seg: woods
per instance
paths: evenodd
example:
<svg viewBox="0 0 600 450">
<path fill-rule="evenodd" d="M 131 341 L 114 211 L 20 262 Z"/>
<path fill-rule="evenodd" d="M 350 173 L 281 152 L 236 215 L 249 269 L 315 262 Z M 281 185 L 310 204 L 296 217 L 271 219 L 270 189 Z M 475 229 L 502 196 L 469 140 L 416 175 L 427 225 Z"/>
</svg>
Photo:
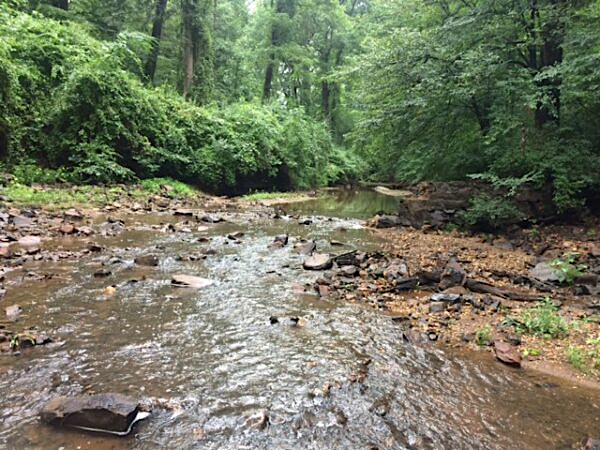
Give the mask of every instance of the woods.
<svg viewBox="0 0 600 450">
<path fill-rule="evenodd" d="M 596 1 L 536 0 L 532 2 L 333 0 L 220 0 L 33 1 L 13 0 L 0 8 L 0 93 L 4 107 L 0 121 L 0 152 L 5 169 L 28 163 L 69 174 L 70 182 L 124 181 L 153 176 L 170 176 L 216 192 L 302 188 L 363 180 L 383 182 L 482 179 L 504 186 L 550 186 L 558 210 L 565 211 L 585 205 L 598 208 L 600 156 L 598 127 L 600 63 L 600 4 Z"/>
</svg>

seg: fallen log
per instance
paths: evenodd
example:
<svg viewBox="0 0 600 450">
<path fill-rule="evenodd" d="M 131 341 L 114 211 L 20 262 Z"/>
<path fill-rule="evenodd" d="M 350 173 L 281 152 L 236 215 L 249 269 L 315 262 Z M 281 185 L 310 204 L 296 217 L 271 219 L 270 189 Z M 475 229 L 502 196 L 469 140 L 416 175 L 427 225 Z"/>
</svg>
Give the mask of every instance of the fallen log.
<svg viewBox="0 0 600 450">
<path fill-rule="evenodd" d="M 471 291 L 474 292 L 493 295 L 504 298 L 517 301 L 537 301 L 541 300 L 541 295 L 534 295 L 496 287 L 486 282 L 471 279 L 467 279 L 464 286 Z"/>
</svg>

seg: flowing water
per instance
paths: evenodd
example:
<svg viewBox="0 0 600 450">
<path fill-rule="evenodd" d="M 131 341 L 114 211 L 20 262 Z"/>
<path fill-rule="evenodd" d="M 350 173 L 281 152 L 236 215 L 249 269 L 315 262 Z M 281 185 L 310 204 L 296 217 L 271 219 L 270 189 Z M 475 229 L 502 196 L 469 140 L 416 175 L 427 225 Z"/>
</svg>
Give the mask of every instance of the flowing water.
<svg viewBox="0 0 600 450">
<path fill-rule="evenodd" d="M 354 304 L 322 299 L 302 289 L 321 274 L 301 270 L 302 257 L 293 251 L 293 244 L 300 238 L 317 239 L 320 250 L 340 252 L 352 248 L 375 249 L 381 243 L 357 221 L 319 217 L 306 227 L 294 221 L 247 213 L 227 215 L 228 221 L 203 231 L 163 233 L 150 225 L 175 221 L 172 216 L 127 216 L 127 229 L 117 236 L 92 239 L 107 249 L 75 261 L 32 264 L 26 270 L 54 276 L 46 281 L 28 281 L 9 289 L 3 305 L 20 304 L 24 311 L 18 326 L 38 326 L 60 343 L 24 351 L 18 356 L 0 356 L 0 448 L 280 449 L 569 449 L 584 437 L 600 433 L 600 396 L 597 392 L 526 372 L 510 369 L 492 361 L 489 355 L 475 358 L 453 354 L 433 346 L 420 347 L 404 342 L 398 325 L 380 312 Z M 157 404 L 151 418 L 137 425 L 131 437 L 115 438 L 49 428 L 38 423 L 37 411 L 52 396 L 87 392 L 119 392 Z M 214 285 L 201 290 L 173 288 L 169 283 L 172 273 L 196 275 L 216 280 Z M 160 255 L 159 267 L 135 267 L 133 258 L 146 254 Z M 288 232 L 292 242 L 284 249 L 268 249 L 275 235 Z M 83 246 L 78 237 L 47 244 L 66 248 Z M 236 230 L 246 233 L 238 244 L 225 236 Z M 95 278 L 92 274 L 103 267 L 113 272 L 109 278 Z M 116 285 L 116 293 L 109 297 L 102 292 L 107 285 Z M 302 317 L 305 326 L 294 326 L 289 317 Z M 345 243 L 346 247 L 329 247 L 331 238 Z M 322 213 L 318 202 L 301 206 Z M 188 256 L 209 253 L 205 259 L 189 260 Z M 279 317 L 279 323 L 271 325 L 270 316 Z M 24 274 L 10 273 L 9 281 Z"/>
</svg>

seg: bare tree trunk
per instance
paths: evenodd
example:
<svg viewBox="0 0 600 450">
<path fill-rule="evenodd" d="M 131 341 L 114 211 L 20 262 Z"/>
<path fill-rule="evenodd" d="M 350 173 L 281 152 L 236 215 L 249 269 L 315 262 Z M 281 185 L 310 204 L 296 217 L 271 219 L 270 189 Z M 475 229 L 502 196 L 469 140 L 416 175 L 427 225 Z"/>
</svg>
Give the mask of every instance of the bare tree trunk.
<svg viewBox="0 0 600 450">
<path fill-rule="evenodd" d="M 183 94 L 184 98 L 188 98 L 190 94 L 193 85 L 195 57 L 194 16 L 195 9 L 193 4 L 193 0 L 183 0 L 182 4 L 183 40 Z"/>
<path fill-rule="evenodd" d="M 271 51 L 265 72 L 264 82 L 263 87 L 263 101 L 267 101 L 271 98 L 272 92 L 272 85 L 274 73 L 275 59 L 275 55 L 274 51 Z M 277 38 L 273 25 L 272 24 L 270 43 L 271 47 L 275 46 Z M 271 0 L 270 5 L 272 10 L 275 8 L 274 1 L 275 0 Z"/>
<path fill-rule="evenodd" d="M 157 62 L 160 49 L 160 43 L 165 16 L 168 0 L 156 0 L 156 12 L 153 23 L 152 34 L 153 39 L 151 48 L 145 68 L 145 75 L 150 82 L 153 82 L 156 70 Z"/>
</svg>

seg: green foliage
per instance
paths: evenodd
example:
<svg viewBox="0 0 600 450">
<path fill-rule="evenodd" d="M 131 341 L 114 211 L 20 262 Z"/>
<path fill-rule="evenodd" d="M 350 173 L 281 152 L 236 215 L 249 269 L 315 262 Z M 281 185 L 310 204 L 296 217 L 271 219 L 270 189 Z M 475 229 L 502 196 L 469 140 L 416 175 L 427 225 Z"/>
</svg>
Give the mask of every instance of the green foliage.
<svg viewBox="0 0 600 450">
<path fill-rule="evenodd" d="M 569 335 L 569 326 L 566 320 L 557 313 L 558 309 L 553 303 L 551 299 L 547 298 L 537 303 L 535 307 L 525 310 L 518 319 L 512 319 L 511 321 L 515 326 L 517 331 L 521 333 L 534 335 L 539 337 L 548 338 L 560 338 Z"/>
<path fill-rule="evenodd" d="M 475 343 L 479 346 L 486 346 L 490 345 L 491 341 L 491 330 L 492 332 L 490 325 L 487 325 L 481 329 L 477 331 L 475 338 Z"/>
<path fill-rule="evenodd" d="M 186 198 L 193 197 L 197 192 L 193 188 L 186 184 L 169 178 L 154 178 L 141 181 L 140 184 L 144 191 L 154 194 L 162 194 L 172 198 Z"/>
<path fill-rule="evenodd" d="M 565 351 L 568 362 L 576 369 L 584 373 L 596 375 L 600 366 L 600 338 L 591 338 L 586 340 L 585 345 L 577 346 L 571 346 Z"/>
<path fill-rule="evenodd" d="M 482 195 L 472 199 L 470 207 L 463 211 L 459 212 L 458 217 L 462 222 L 470 228 L 488 230 L 496 230 L 501 228 L 506 225 L 523 219 L 522 214 L 508 199 L 500 197 L 492 197 L 488 195 Z"/>
<path fill-rule="evenodd" d="M 536 348 L 528 348 L 524 350 L 522 354 L 523 358 L 527 359 L 531 357 L 533 357 L 533 358 L 541 356 L 542 353 L 541 350 L 540 350 Z"/>
<path fill-rule="evenodd" d="M 6 81 L 0 84 L 0 94 L 7 111 L 0 120 L 0 145 L 4 134 L 9 148 L 0 149 L 23 183 L 51 182 L 68 173 L 71 181 L 101 183 L 134 181 L 138 178 L 171 177 L 217 192 L 246 192 L 252 189 L 272 189 L 307 188 L 325 184 L 328 180 L 327 167 L 331 150 L 331 139 L 325 125 L 312 119 L 302 109 L 249 103 L 237 103 L 224 107 L 199 107 L 183 100 L 180 96 L 166 88 L 148 88 L 136 76 L 142 65 L 135 47 L 140 41 L 131 33 L 118 35 L 113 42 L 101 42 L 91 38 L 84 28 L 74 23 L 59 23 L 47 18 L 22 13 L 0 6 L 0 44 L 0 77 Z M 30 164 L 21 167 L 24 158 L 33 158 L 39 164 L 58 171 L 49 173 L 46 178 Z"/>
<path fill-rule="evenodd" d="M 578 255 L 577 253 L 570 253 L 554 260 L 549 264 L 555 269 L 559 282 L 571 285 L 584 273 L 588 266 L 581 264 L 577 264 L 576 260 Z"/>
</svg>

